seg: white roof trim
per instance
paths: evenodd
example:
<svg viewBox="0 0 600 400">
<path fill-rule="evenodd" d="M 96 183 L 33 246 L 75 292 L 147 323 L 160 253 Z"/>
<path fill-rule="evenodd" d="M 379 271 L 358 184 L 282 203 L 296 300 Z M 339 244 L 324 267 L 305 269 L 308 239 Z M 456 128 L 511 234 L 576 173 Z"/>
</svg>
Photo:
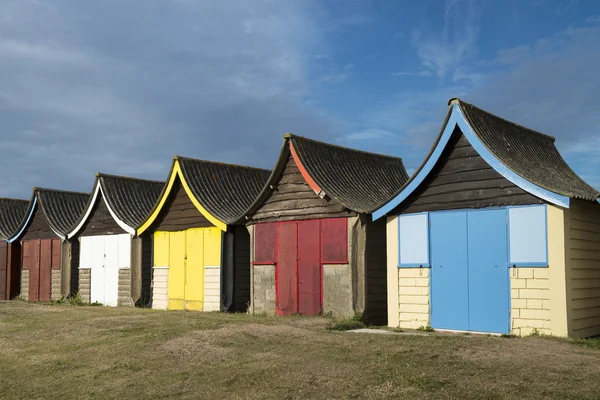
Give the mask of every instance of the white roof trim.
<svg viewBox="0 0 600 400">
<path fill-rule="evenodd" d="M 68 233 L 67 238 L 73 238 L 80 231 L 87 221 L 92 211 L 97 200 L 98 194 L 101 193 L 102 195 L 102 200 L 108 208 L 109 212 L 113 218 L 122 229 L 126 232 L 132 235 L 135 235 L 135 229 L 129 226 L 124 222 L 118 218 L 106 200 L 103 190 L 101 186 L 100 180 L 98 180 L 93 196 L 92 200 L 89 206 L 80 222 L 72 231 Z"/>
<path fill-rule="evenodd" d="M 19 231 L 11 238 L 5 241 L 11 243 L 19 239 L 30 223 L 31 220 L 36 211 L 38 205 L 37 202 L 37 193 L 33 200 L 33 204 L 25 222 Z M 53 229 L 51 225 L 47 222 L 48 225 L 55 234 L 61 239 L 66 239 L 67 237 L 60 234 Z"/>
</svg>

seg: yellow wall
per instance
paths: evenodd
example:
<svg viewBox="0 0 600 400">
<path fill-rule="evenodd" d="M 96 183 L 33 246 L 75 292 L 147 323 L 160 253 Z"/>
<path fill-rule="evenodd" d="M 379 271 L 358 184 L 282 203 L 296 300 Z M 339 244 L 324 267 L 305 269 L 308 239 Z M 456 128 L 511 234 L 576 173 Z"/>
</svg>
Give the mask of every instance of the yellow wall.
<svg viewBox="0 0 600 400">
<path fill-rule="evenodd" d="M 205 271 L 206 267 L 220 267 L 221 241 L 221 230 L 215 227 L 208 228 L 194 228 L 178 232 L 156 232 L 154 236 L 154 267 L 168 267 L 167 286 L 168 309 L 175 309 L 204 310 L 205 294 L 204 289 Z M 206 293 L 212 301 L 214 293 L 210 291 Z M 208 308 L 214 311 L 214 303 Z"/>
<path fill-rule="evenodd" d="M 386 231 L 387 255 L 387 294 L 388 316 L 388 327 L 399 327 L 399 296 L 398 292 L 399 286 L 399 274 L 398 269 L 399 261 L 398 228 L 398 216 L 389 216 L 387 219 Z"/>
<path fill-rule="evenodd" d="M 570 335 L 574 337 L 586 337 L 600 334 L 600 204 L 579 200 L 572 200 L 570 208 L 567 213 L 566 223 L 567 233 L 567 246 L 568 284 Z"/>
<path fill-rule="evenodd" d="M 511 332 L 516 335 L 528 335 L 532 333 L 536 330 L 541 334 L 551 334 L 551 310 L 549 272 L 549 268 L 510 268 L 511 300 Z"/>
</svg>

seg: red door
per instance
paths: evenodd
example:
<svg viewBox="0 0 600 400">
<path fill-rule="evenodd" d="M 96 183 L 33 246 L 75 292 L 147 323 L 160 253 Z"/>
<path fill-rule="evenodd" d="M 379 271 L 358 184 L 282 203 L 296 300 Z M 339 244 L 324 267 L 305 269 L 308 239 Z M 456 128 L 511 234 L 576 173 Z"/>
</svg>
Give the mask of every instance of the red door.
<svg viewBox="0 0 600 400">
<path fill-rule="evenodd" d="M 298 222 L 298 263 L 297 267 L 298 275 L 298 313 L 305 315 L 316 315 L 320 314 L 322 310 L 321 291 L 321 264 L 319 255 L 320 239 L 319 241 L 320 226 L 318 220 Z"/>
<path fill-rule="evenodd" d="M 8 243 L 2 240 L 0 243 L 0 300 L 8 300 L 10 295 L 9 290 L 9 279 L 8 252 Z"/>
<path fill-rule="evenodd" d="M 276 285 L 276 311 L 278 315 L 290 315 L 298 312 L 298 281 L 297 276 L 298 232 L 296 223 L 278 223 L 276 228 L 277 236 Z"/>
<path fill-rule="evenodd" d="M 29 301 L 51 301 L 51 281 L 52 269 L 60 269 L 60 239 L 43 239 L 41 240 L 24 240 L 22 244 L 23 264 L 23 268 L 29 270 L 29 286 L 28 290 L 29 296 Z"/>
</svg>

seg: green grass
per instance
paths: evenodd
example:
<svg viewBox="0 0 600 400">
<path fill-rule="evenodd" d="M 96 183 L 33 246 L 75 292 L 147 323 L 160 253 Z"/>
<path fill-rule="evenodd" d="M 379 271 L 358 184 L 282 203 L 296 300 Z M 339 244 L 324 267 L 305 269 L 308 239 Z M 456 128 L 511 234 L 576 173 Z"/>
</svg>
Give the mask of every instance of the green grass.
<svg viewBox="0 0 600 400">
<path fill-rule="evenodd" d="M 473 399 L 597 398 L 600 391 L 600 341 L 561 339 L 540 336 L 507 340 L 499 337 L 438 333 L 426 336 L 355 334 L 328 330 L 335 322 L 331 318 L 281 317 L 164 311 L 141 309 L 32 304 L 24 302 L 0 302 L 0 398 L 15 399 L 48 398 L 74 399 L 89 398 L 113 399 L 166 398 L 193 399 L 384 399 L 388 398 Z"/>
</svg>

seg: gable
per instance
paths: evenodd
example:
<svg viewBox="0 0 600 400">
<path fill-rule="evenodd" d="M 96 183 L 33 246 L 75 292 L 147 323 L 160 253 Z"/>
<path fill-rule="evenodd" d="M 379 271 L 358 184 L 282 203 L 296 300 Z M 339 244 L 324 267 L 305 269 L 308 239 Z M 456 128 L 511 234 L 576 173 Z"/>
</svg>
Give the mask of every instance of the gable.
<svg viewBox="0 0 600 400">
<path fill-rule="evenodd" d="M 121 228 L 112 216 L 100 191 L 99 192 L 94 205 L 86 222 L 78 233 L 81 236 L 108 235 L 113 234 L 119 234 L 128 233 L 122 228 Z"/>
<path fill-rule="evenodd" d="M 28 225 L 21 236 L 21 240 L 38 239 L 42 239 L 57 238 L 58 236 L 51 228 L 39 205 L 36 205 L 34 213 L 31 218 Z"/>
<path fill-rule="evenodd" d="M 505 178 L 495 170 L 480 156 L 460 130 L 456 128 L 441 156 L 435 166 L 420 186 L 408 198 L 398 211 L 402 213 L 411 213 L 429 211 L 516 205 L 539 204 L 544 202 L 540 199 L 523 190 Z"/>
<path fill-rule="evenodd" d="M 201 214 L 187 194 L 178 177 L 174 182 L 168 198 L 153 225 L 157 231 L 179 231 L 191 228 L 202 227 L 209 227 L 214 226 L 208 219 Z"/>
<path fill-rule="evenodd" d="M 280 177 L 274 187 L 274 188 L 263 204 L 258 208 L 252 216 L 251 223 L 274 221 L 301 220 L 318 218 L 333 217 L 344 217 L 356 215 L 357 214 L 347 209 L 335 200 L 326 198 L 322 199 L 316 194 L 306 181 L 300 172 L 292 156 L 290 155 Z"/>
</svg>

